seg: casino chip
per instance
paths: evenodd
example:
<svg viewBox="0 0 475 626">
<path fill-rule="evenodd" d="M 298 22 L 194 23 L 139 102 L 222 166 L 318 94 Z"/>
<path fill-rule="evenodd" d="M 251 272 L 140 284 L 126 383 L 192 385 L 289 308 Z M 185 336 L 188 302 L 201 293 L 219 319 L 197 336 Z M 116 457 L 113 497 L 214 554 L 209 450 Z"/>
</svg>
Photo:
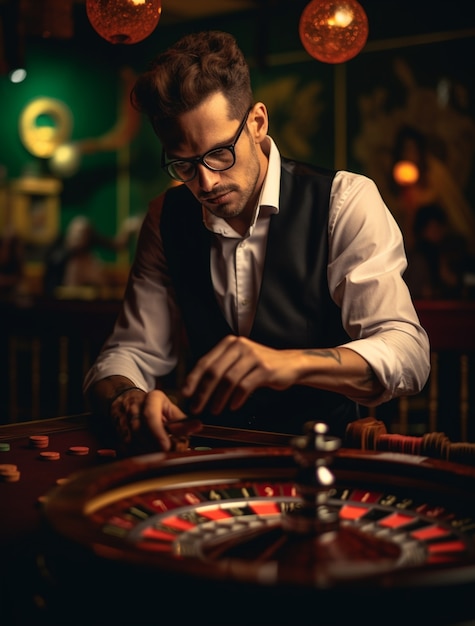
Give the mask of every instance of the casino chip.
<svg viewBox="0 0 475 626">
<path fill-rule="evenodd" d="M 20 478 L 20 472 L 18 469 L 17 465 L 13 464 L 0 464 L 0 481 L 5 482 L 17 482 Z"/>
<path fill-rule="evenodd" d="M 40 456 L 41 460 L 48 461 L 54 461 L 59 460 L 61 455 L 58 451 L 44 451 L 40 453 Z"/>
<path fill-rule="evenodd" d="M 89 454 L 89 447 L 85 446 L 70 446 L 68 450 L 69 454 L 76 456 L 80 456 Z"/>
<path fill-rule="evenodd" d="M 105 458 L 114 458 L 118 455 L 115 449 L 103 448 L 102 449 L 98 449 L 96 453 L 98 457 Z"/>
</svg>

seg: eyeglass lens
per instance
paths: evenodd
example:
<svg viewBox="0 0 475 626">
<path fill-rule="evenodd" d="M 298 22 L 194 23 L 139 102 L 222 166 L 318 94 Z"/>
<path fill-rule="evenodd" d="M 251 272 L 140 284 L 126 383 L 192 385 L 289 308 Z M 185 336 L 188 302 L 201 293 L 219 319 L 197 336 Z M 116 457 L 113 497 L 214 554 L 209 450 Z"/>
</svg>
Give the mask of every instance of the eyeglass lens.
<svg viewBox="0 0 475 626">
<path fill-rule="evenodd" d="M 211 170 L 217 171 L 221 171 L 228 169 L 234 165 L 235 159 L 233 150 L 227 147 L 212 150 L 201 157 L 200 161 Z M 182 161 L 176 161 L 169 163 L 167 169 L 171 176 L 184 180 L 192 179 L 196 174 L 197 162 Z"/>
</svg>

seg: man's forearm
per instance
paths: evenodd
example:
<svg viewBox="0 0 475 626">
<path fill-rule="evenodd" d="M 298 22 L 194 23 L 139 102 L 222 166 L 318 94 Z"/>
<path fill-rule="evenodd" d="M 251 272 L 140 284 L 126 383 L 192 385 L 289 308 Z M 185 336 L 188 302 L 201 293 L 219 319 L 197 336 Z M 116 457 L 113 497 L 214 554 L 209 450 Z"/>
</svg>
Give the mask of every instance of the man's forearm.
<svg viewBox="0 0 475 626">
<path fill-rule="evenodd" d="M 308 349 L 303 352 L 310 358 L 307 362 L 308 370 L 303 373 L 301 383 L 335 392 L 354 398 L 360 398 L 362 403 L 378 396 L 383 392 L 384 388 L 368 362 L 355 352 L 347 348 L 330 348 L 326 349 Z M 316 368 L 312 368 L 312 357 L 314 357 Z"/>
</svg>

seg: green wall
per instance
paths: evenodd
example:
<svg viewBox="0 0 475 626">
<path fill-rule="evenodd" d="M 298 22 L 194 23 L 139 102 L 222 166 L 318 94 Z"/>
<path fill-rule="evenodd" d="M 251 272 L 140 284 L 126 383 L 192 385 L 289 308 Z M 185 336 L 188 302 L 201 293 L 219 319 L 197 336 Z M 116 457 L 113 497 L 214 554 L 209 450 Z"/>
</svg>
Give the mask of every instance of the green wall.
<svg viewBox="0 0 475 626">
<path fill-rule="evenodd" d="M 69 107 L 73 115 L 72 141 L 102 135 L 114 125 L 121 96 L 120 69 L 128 65 L 138 72 L 144 70 L 153 57 L 186 32 L 215 28 L 229 31 L 236 36 L 251 65 L 256 97 L 266 102 L 270 111 L 271 132 L 284 154 L 329 167 L 346 167 L 366 173 L 367 167 L 354 150 L 354 141 L 361 131 L 365 120 L 361 110 L 362 97 L 380 87 L 387 90 L 393 100 L 386 105 L 391 107 L 399 96 L 389 90 L 394 60 L 403 50 L 410 64 L 423 48 L 427 54 L 416 62 L 419 80 L 424 81 L 425 70 L 435 58 L 439 66 L 451 45 L 453 50 L 450 58 L 469 94 L 473 96 L 475 47 L 473 35 L 456 37 L 459 47 L 443 36 L 434 43 L 414 42 L 412 33 L 427 33 L 432 26 L 426 16 L 407 19 L 401 24 L 401 3 L 386 2 L 361 2 L 367 10 L 370 26 L 368 49 L 342 67 L 319 63 L 305 53 L 298 39 L 298 20 L 305 2 L 289 0 L 288 4 L 276 3 L 280 8 L 261 17 L 248 13 L 201 22 L 174 24 L 159 23 L 155 32 L 143 42 L 130 46 L 113 46 L 99 37 L 89 24 L 82 5 L 75 7 L 76 37 L 71 41 L 32 39 L 27 41 L 28 79 L 20 84 L 11 84 L 5 76 L 0 76 L 0 166 L 6 168 L 8 179 L 16 179 L 30 169 L 44 169 L 47 164 L 32 157 L 21 144 L 18 129 L 18 119 L 23 108 L 32 100 L 41 96 L 57 98 Z M 69 178 L 64 178 L 61 199 L 61 229 L 77 214 L 86 214 L 102 233 L 116 233 L 120 170 L 117 151 L 83 155 L 79 170 Z M 126 158 L 127 197 L 125 201 L 130 215 L 144 214 L 149 200 L 167 187 L 168 180 L 160 171 L 160 145 L 144 119 L 139 131 L 130 145 Z M 440 9 L 435 29 L 455 27 Z M 474 176 L 469 176 L 464 184 L 466 194 L 474 194 Z M 473 126 L 473 98 L 465 114 Z M 438 77 L 432 72 L 433 81 L 428 87 L 434 90 Z M 383 52 L 381 41 L 389 41 Z M 460 15 L 460 28 L 466 27 Z M 461 46 L 463 56 L 456 55 Z"/>
</svg>

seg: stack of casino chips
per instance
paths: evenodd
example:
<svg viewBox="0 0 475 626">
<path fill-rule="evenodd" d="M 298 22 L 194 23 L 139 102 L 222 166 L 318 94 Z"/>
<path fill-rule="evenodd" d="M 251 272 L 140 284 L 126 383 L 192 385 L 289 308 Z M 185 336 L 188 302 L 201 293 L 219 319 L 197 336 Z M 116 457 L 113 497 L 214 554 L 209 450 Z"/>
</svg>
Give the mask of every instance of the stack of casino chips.
<svg viewBox="0 0 475 626">
<path fill-rule="evenodd" d="M 383 422 L 372 417 L 366 417 L 349 423 L 346 429 L 344 441 L 344 445 L 350 448 L 355 448 L 365 450 L 375 450 L 376 442 L 381 436 L 387 434 L 386 428 Z"/>
<path fill-rule="evenodd" d="M 405 436 L 397 434 L 386 434 L 379 437 L 374 448 L 375 450 L 399 452 L 401 453 L 414 455 L 422 453 L 422 441 L 421 437 L 413 436 Z"/>
<path fill-rule="evenodd" d="M 49 444 L 49 439 L 48 435 L 33 435 L 29 436 L 29 446 L 32 448 L 36 449 L 40 449 L 47 448 Z"/>
<path fill-rule="evenodd" d="M 452 443 L 444 432 L 432 432 L 419 436 L 412 436 L 387 433 L 384 423 L 371 417 L 354 421 L 348 425 L 345 436 L 345 443 L 347 447 L 365 450 L 386 451 L 425 456 L 433 458 L 447 460 L 468 465 L 475 465 L 475 443 Z"/>
<path fill-rule="evenodd" d="M 16 482 L 20 480 L 20 472 L 18 469 L 17 465 L 8 463 L 2 463 L 0 466 L 0 482 Z"/>
<path fill-rule="evenodd" d="M 451 443 L 449 447 L 448 452 L 447 459 L 451 461 L 468 465 L 475 465 L 475 443 L 460 442 L 458 443 Z"/>
<path fill-rule="evenodd" d="M 430 433 L 427 433 L 422 436 L 421 451 L 422 454 L 433 458 L 447 459 L 448 455 L 448 451 L 451 443 L 448 437 L 443 432 L 434 432 Z"/>
</svg>

